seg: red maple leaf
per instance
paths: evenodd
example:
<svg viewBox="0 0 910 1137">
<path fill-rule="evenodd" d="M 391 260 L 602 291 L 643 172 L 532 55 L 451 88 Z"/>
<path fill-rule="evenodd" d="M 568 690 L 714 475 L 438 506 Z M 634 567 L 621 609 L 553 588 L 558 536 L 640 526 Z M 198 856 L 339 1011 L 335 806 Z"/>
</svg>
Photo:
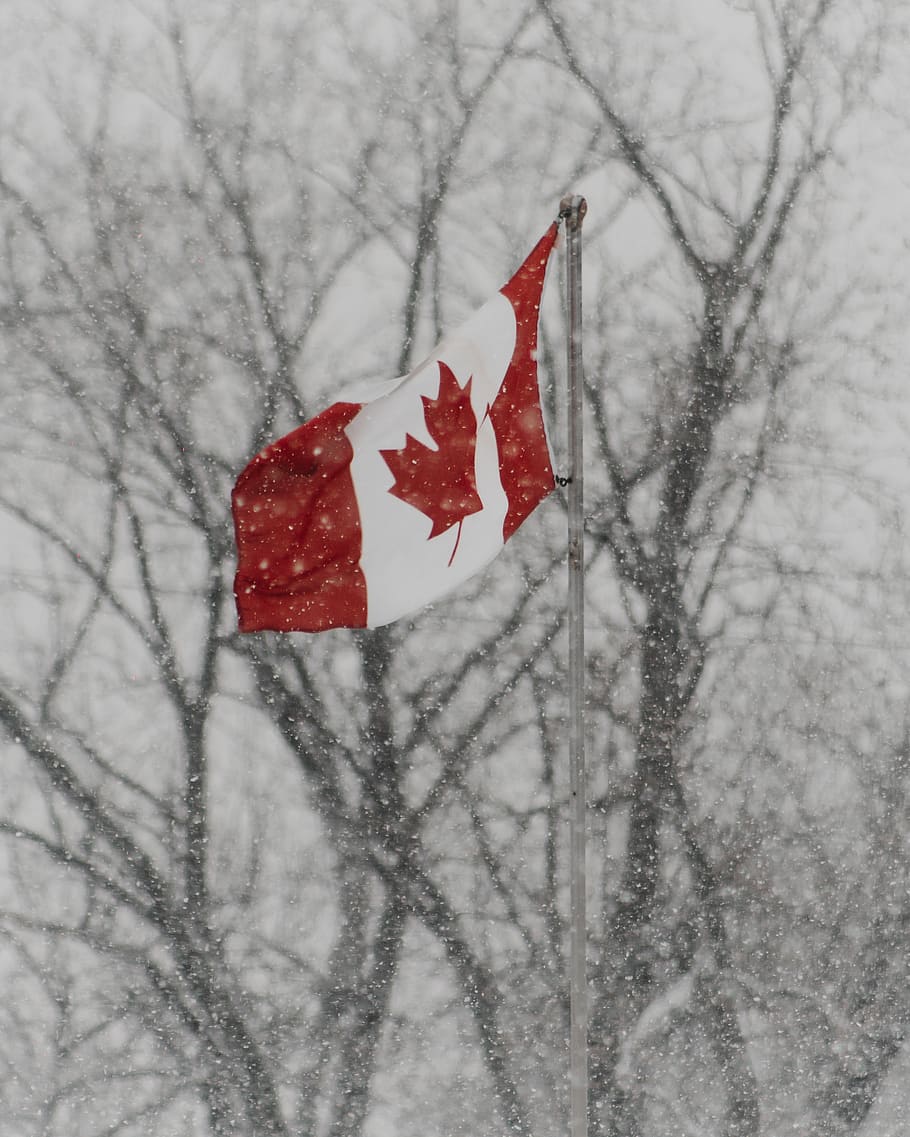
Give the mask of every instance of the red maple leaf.
<svg viewBox="0 0 910 1137">
<path fill-rule="evenodd" d="M 440 535 L 457 523 L 460 527 L 464 518 L 482 510 L 483 503 L 477 491 L 474 466 L 478 423 L 470 402 L 471 378 L 462 389 L 450 367 L 439 362 L 440 382 L 437 398 L 422 396 L 426 426 L 438 448 L 433 450 L 407 433 L 405 446 L 400 449 L 379 451 L 395 477 L 390 493 L 422 512 L 432 520 L 432 528 L 428 539 Z"/>
</svg>

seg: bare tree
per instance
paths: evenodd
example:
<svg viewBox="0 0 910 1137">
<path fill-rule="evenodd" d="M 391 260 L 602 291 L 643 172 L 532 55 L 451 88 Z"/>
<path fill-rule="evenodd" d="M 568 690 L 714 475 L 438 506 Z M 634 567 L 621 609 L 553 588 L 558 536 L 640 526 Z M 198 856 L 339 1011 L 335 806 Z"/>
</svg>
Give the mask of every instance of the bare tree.
<svg viewBox="0 0 910 1137">
<path fill-rule="evenodd" d="M 306 412 L 296 380 L 323 307 L 352 258 L 370 258 L 372 244 L 404 269 L 399 367 L 406 366 L 424 314 L 438 244 L 438 217 L 473 116 L 515 49 L 529 16 L 513 19 L 469 75 L 455 10 L 435 33 L 452 63 L 439 80 L 433 117 L 407 92 L 377 80 L 374 113 L 335 172 L 310 167 L 305 150 L 331 139 L 332 124 L 313 113 L 290 142 L 286 115 L 278 132 L 269 111 L 295 97 L 292 76 L 275 85 L 264 63 L 277 48 L 281 5 L 222 12 L 211 26 L 194 25 L 174 6 L 144 14 L 167 73 L 132 72 L 129 20 L 111 39 L 85 25 L 73 27 L 99 61 L 94 121 L 59 100 L 64 155 L 22 144 L 2 179 L 10 257 L 4 307 L 27 403 L 40 412 L 38 482 L 3 500 L 20 533 L 73 580 L 70 595 L 46 597 L 45 617 L 61 624 L 30 684 L 11 679 L 3 691 L 2 720 L 7 735 L 28 759 L 35 803 L 5 826 L 17 855 L 75 872 L 85 899 L 62 912 L 11 904 L 6 923 L 17 936 L 54 937 L 109 958 L 108 1019 L 88 1032 L 99 1052 L 156 1045 L 169 1057 L 148 1073 L 150 1100 L 124 1127 L 168 1111 L 177 1084 L 197 1094 L 212 1133 L 361 1132 L 409 920 L 438 940 L 481 1040 L 480 1052 L 502 1113 L 519 1131 L 530 1129 L 499 1019 L 497 981 L 421 851 L 422 831 L 476 733 L 502 698 L 495 688 L 474 706 L 462 747 L 445 748 L 435 784 L 416 795 L 408 786 L 414 756 L 440 745 L 438 721 L 452 698 L 486 668 L 484 652 L 504 628 L 486 629 L 467 647 L 452 679 L 402 681 L 403 635 L 384 633 L 324 645 L 240 640 L 231 632 L 228 498 L 232 472 L 268 437 Z M 322 835 L 324 897 L 306 918 L 324 924 L 306 953 L 297 952 L 287 924 L 273 941 L 261 903 L 282 876 L 256 844 L 230 850 L 226 835 L 245 811 L 231 785 L 245 761 L 280 766 L 283 741 L 305 788 L 295 795 L 296 816 Z M 400 132 L 415 149 L 415 178 L 400 201 L 378 188 L 379 139 Z M 263 709 L 273 742 L 225 746 L 237 698 Z M 66 171 L 67 193 L 44 197 L 30 184 L 28 165 L 51 162 Z M 121 104 L 127 74 L 129 96 L 155 105 L 130 107 L 146 131 L 160 131 L 157 148 L 124 141 L 136 126 Z M 69 1126 L 75 1086 L 65 1080 L 45 1124 Z M 507 670 L 518 674 L 549 645 L 545 635 L 511 655 Z M 70 452 L 78 454 L 62 487 L 39 470 Z M 120 680 L 106 692 L 90 669 L 99 652 Z M 426 28 L 393 17 L 386 34 L 425 38 Z M 505 628 L 519 634 L 520 614 L 511 598 Z M 300 38 L 311 31 L 301 12 L 289 30 Z M 226 70 L 241 77 L 239 92 L 220 82 Z M 283 866 L 283 875 L 301 886 L 305 871 Z M 127 1047 L 119 1021 L 137 1024 Z M 325 76 L 341 90 L 344 67 Z M 259 799 L 274 777 L 254 779 Z"/>
<path fill-rule="evenodd" d="M 807 330 L 796 306 L 799 258 L 811 261 L 804 218 L 830 190 L 827 172 L 839 134 L 875 71 L 883 30 L 874 7 L 864 8 L 855 40 L 844 24 L 857 14 L 832 3 L 754 6 L 726 17 L 735 49 L 747 51 L 734 63 L 758 113 L 734 111 L 708 131 L 698 125 L 709 105 L 717 116 L 719 68 L 710 69 L 706 28 L 681 15 L 635 59 L 635 75 L 617 52 L 600 59 L 564 7 L 541 0 L 540 7 L 557 47 L 558 58 L 580 87 L 601 132 L 599 154 L 655 217 L 665 262 L 647 273 L 648 288 L 671 275 L 665 313 L 635 289 L 632 300 L 646 315 L 637 317 L 607 292 L 606 332 L 589 353 L 589 402 L 602 487 L 590 533 L 594 548 L 606 550 L 624 594 L 636 667 L 635 697 L 612 714 L 631 764 L 613 809 L 625 824 L 614 894 L 607 899 L 595 966 L 592 1068 L 599 1131 L 629 1134 L 647 1129 L 653 1089 L 634 1052 L 651 1035 L 681 1017 L 702 1035 L 719 1079 L 721 1131 L 736 1135 L 761 1132 L 763 1090 L 744 1026 L 748 995 L 739 987 L 718 851 L 711 852 L 690 772 L 692 738 L 700 735 L 705 680 L 736 611 L 729 609 L 731 581 L 745 566 L 757 496 L 779 454 L 791 411 L 785 391 L 804 375 Z M 621 406 L 631 393 L 614 360 L 630 358 L 649 399 Z M 645 351 L 626 347 L 633 327 L 652 339 Z M 832 289 L 823 300 L 831 313 L 844 298 Z M 776 603 L 761 585 L 754 590 L 759 605 Z M 608 15 L 603 37 L 623 26 Z M 717 161 L 715 146 L 731 161 Z"/>
<path fill-rule="evenodd" d="M 894 859 L 901 779 L 869 770 L 858 709 L 838 705 L 857 664 L 847 637 L 826 655 L 823 629 L 848 611 L 878 647 L 903 559 L 882 537 L 892 518 L 830 472 L 830 447 L 845 428 L 813 421 L 814 374 L 839 354 L 860 360 L 855 283 L 830 279 L 822 212 L 843 200 L 855 140 L 837 141 L 880 66 L 884 18 L 874 5 L 786 4 L 661 6 L 662 22 L 633 6 L 540 1 L 507 13 L 459 3 L 385 4 L 366 19 L 351 6 L 167 2 L 55 20 L 38 31 L 68 63 L 33 85 L 46 101 L 5 117 L 0 141 L 0 341 L 4 370 L 2 521 L 15 555 L 0 578 L 11 612 L 0 672 L 5 795 L 1 814 L 3 967 L 28 993 L 10 1028 L 34 1043 L 28 1073 L 3 1056 L 21 1133 L 362 1134 L 386 1115 L 404 1133 L 547 1133 L 563 1123 L 566 1024 L 561 517 L 557 498 L 532 520 L 495 568 L 440 610 L 377 632 L 241 637 L 234 631 L 229 488 L 261 443 L 311 414 L 349 378 L 404 371 L 443 329 L 503 281 L 570 182 L 594 205 L 586 230 L 591 788 L 592 1121 L 598 1134 L 852 1131 L 868 1110 L 900 1041 L 887 1008 L 904 975 L 894 946 L 902 918 L 889 889 L 863 894 L 863 870 Z M 876 599 L 846 604 L 862 559 L 824 535 L 820 521 L 848 507 L 876 546 Z M 864 810 L 835 806 L 812 786 L 848 754 Z M 560 314 L 553 295 L 544 314 L 543 367 L 555 420 Z M 861 912 L 863 966 L 843 964 L 822 998 L 823 951 L 849 956 L 848 913 Z M 881 842 L 839 878 L 831 823 Z M 888 671 L 873 718 L 886 723 L 906 692 Z M 791 858 L 819 885 L 786 878 Z M 845 1037 L 838 1015 L 864 1024 Z"/>
</svg>

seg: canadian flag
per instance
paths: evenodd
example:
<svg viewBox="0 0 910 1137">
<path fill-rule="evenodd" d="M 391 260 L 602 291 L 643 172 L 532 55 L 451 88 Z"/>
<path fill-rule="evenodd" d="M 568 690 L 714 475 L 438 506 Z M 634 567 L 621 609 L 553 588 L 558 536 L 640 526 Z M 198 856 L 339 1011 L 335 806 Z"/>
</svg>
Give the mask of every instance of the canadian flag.
<svg viewBox="0 0 910 1137">
<path fill-rule="evenodd" d="M 436 600 L 483 568 L 555 485 L 540 404 L 536 363 L 539 311 L 547 264 L 558 233 L 554 223 L 505 287 L 462 326 L 446 336 L 429 357 L 406 376 L 381 386 L 367 402 L 340 401 L 259 453 L 239 476 L 231 496 L 239 562 L 234 586 L 241 630 L 319 631 L 335 627 L 374 627 L 387 624 Z"/>
</svg>

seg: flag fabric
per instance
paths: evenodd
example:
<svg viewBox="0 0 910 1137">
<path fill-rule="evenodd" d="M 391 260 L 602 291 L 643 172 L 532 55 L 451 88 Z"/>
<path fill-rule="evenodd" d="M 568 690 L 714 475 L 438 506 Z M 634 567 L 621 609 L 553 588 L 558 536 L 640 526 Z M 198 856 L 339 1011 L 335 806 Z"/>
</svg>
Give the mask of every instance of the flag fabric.
<svg viewBox="0 0 910 1137">
<path fill-rule="evenodd" d="M 504 288 L 455 331 L 447 335 L 428 358 L 406 376 L 385 384 L 368 399 L 338 402 L 256 455 L 238 478 L 231 497 L 239 561 L 234 585 L 240 630 L 319 631 L 335 627 L 377 627 L 414 612 L 457 587 L 489 563 L 555 484 L 540 402 L 536 363 L 539 311 L 547 264 L 558 233 L 555 222 Z"/>
</svg>

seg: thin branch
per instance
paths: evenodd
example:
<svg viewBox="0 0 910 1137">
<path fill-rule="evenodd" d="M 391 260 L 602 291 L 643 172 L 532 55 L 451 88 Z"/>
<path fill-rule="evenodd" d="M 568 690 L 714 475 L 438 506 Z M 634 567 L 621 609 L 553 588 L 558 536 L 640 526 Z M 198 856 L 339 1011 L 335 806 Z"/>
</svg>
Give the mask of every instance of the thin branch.
<svg viewBox="0 0 910 1137">
<path fill-rule="evenodd" d="M 536 0 L 556 40 L 570 73 L 591 96 L 615 135 L 620 152 L 626 164 L 651 193 L 664 217 L 676 245 L 684 259 L 699 280 L 704 279 L 709 267 L 707 260 L 697 254 L 679 215 L 647 154 L 644 142 L 625 121 L 583 66 L 569 39 L 564 22 L 556 13 L 551 0 Z"/>
</svg>

